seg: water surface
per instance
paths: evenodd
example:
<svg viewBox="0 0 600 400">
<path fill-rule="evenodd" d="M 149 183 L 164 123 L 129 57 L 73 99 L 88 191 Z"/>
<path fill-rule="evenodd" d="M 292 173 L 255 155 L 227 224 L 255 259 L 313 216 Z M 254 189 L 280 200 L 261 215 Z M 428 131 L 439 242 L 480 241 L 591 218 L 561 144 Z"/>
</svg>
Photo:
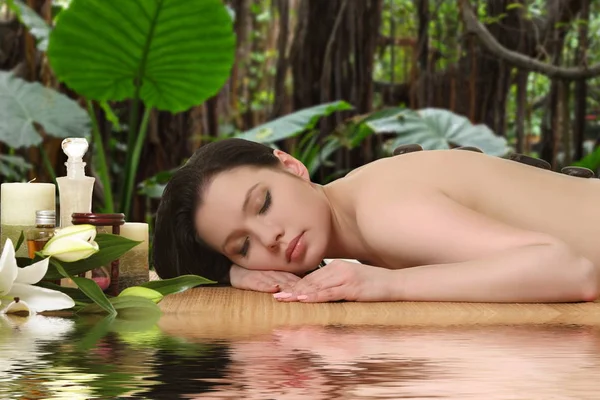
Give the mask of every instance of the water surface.
<svg viewBox="0 0 600 400">
<path fill-rule="evenodd" d="M 151 399 L 442 399 L 585 399 L 600 398 L 600 345 L 599 327 L 572 325 L 403 326 L 282 326 L 266 330 L 236 332 L 234 325 L 225 330 L 202 329 L 202 325 L 185 318 L 175 320 L 164 317 L 159 321 L 73 320 L 39 316 L 27 318 L 2 316 L 0 320 L 0 399 L 113 399 L 118 398 Z"/>
</svg>

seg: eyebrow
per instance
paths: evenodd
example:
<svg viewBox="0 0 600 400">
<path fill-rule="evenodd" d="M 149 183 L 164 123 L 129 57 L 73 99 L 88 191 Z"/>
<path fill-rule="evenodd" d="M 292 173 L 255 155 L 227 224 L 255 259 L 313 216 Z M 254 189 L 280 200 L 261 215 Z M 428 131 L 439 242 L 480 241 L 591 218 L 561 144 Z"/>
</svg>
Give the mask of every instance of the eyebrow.
<svg viewBox="0 0 600 400">
<path fill-rule="evenodd" d="M 242 206 L 242 210 L 245 214 L 249 201 L 250 201 L 252 192 L 256 189 L 260 182 L 258 182 L 248 189 L 248 190 L 245 196 L 244 202 Z M 222 250 L 225 254 L 225 248 L 227 244 L 228 243 L 235 232 L 233 232 L 228 235 L 223 243 L 222 248 Z"/>
<path fill-rule="evenodd" d="M 259 184 L 260 183 L 257 183 L 251 187 L 247 192 L 245 198 L 242 208 L 242 212 L 246 212 L 246 209 L 251 197 L 251 195 L 253 191 Z"/>
</svg>

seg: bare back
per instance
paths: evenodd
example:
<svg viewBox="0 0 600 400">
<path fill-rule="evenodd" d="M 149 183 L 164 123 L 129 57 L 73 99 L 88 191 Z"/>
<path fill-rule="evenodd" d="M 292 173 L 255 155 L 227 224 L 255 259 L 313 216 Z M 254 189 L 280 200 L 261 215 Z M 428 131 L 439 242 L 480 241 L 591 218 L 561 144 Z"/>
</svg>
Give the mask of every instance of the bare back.
<svg viewBox="0 0 600 400">
<path fill-rule="evenodd" d="M 342 190 L 349 193 L 365 186 L 373 197 L 379 192 L 392 193 L 400 198 L 418 187 L 427 187 L 441 192 L 463 206 L 518 228 L 548 234 L 564 241 L 596 264 L 600 266 L 600 247 L 598 243 L 600 236 L 600 179 L 583 179 L 541 169 L 508 160 L 469 151 L 453 151 L 442 150 L 416 152 L 376 161 L 350 174 L 339 182 Z M 428 202 L 426 197 L 421 201 Z"/>
</svg>

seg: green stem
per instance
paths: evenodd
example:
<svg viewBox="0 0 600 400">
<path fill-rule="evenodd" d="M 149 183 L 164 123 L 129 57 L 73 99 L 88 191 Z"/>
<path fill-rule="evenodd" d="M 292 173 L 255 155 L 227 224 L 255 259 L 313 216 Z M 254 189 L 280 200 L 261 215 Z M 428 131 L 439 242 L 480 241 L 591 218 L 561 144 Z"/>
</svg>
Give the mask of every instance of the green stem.
<svg viewBox="0 0 600 400">
<path fill-rule="evenodd" d="M 43 144 L 40 144 L 39 149 L 42 159 L 43 163 L 47 170 L 54 184 L 57 185 L 56 178 L 56 174 L 53 167 L 43 146 Z"/>
<path fill-rule="evenodd" d="M 127 166 L 126 175 L 126 184 L 124 194 L 124 201 L 122 207 L 123 213 L 128 213 L 131 208 L 131 203 L 135 187 L 135 179 L 137 172 L 142 149 L 147 135 L 147 129 L 152 109 L 151 107 L 147 107 L 144 112 L 140 126 L 140 128 L 134 143 L 133 149 L 129 148 L 129 152 L 131 155 L 130 162 Z"/>
<path fill-rule="evenodd" d="M 137 85 L 132 104 L 129 122 L 127 140 L 127 147 L 125 167 L 125 178 L 122 182 L 121 189 L 121 200 L 119 204 L 120 211 L 126 214 L 130 211 L 126 207 L 128 193 L 128 184 L 132 161 L 132 151 L 135 141 L 135 136 L 137 131 L 137 127 L 139 111 L 139 103 L 140 87 Z"/>
<path fill-rule="evenodd" d="M 104 208 L 103 212 L 110 213 L 114 213 L 114 205 L 108 169 L 106 161 L 106 156 L 101 135 L 92 101 L 86 100 L 88 110 L 92 123 L 92 138 L 97 150 L 97 159 L 98 157 L 97 167 L 99 176 L 102 183 L 104 195 Z"/>
</svg>

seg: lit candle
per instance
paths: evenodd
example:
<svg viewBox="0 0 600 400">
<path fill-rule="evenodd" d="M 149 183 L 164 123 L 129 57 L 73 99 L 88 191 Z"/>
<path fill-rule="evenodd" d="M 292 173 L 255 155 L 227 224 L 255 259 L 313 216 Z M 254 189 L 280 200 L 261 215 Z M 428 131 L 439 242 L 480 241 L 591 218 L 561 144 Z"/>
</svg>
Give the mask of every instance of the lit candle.
<svg viewBox="0 0 600 400">
<path fill-rule="evenodd" d="M 129 239 L 141 242 L 122 256 L 119 260 L 119 279 L 118 290 L 119 292 L 128 287 L 135 286 L 145 282 L 149 281 L 149 231 L 147 223 L 127 222 L 120 227 L 120 235 Z"/>
<path fill-rule="evenodd" d="M 3 183 L 0 188 L 0 251 L 9 237 L 15 247 L 23 230 L 25 232 L 35 226 L 35 218 L 37 210 L 55 210 L 56 206 L 56 192 L 55 185 L 50 183 L 30 183 Z M 26 243 L 23 243 L 17 254 L 18 257 L 27 257 L 28 253 Z"/>
</svg>

